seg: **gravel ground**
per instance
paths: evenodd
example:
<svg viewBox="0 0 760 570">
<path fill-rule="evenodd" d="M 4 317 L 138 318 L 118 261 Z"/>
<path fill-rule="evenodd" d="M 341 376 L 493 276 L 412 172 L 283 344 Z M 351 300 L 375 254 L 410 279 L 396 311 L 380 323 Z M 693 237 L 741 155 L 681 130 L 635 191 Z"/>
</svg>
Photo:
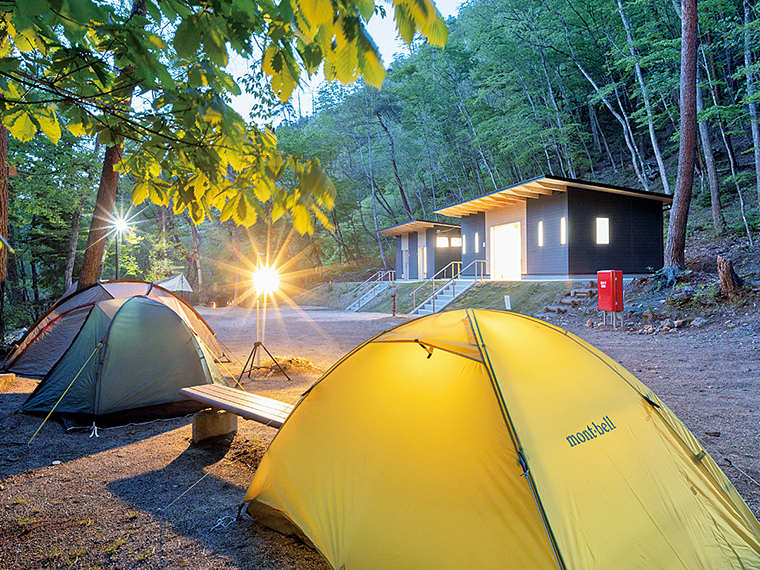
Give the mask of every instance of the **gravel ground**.
<svg viewBox="0 0 760 570">
<path fill-rule="evenodd" d="M 234 520 L 254 470 L 276 430 L 241 419 L 236 437 L 201 445 L 191 445 L 190 417 L 103 430 L 96 439 L 87 432 L 66 433 L 58 423 L 46 423 L 30 446 L 26 444 L 40 425 L 41 419 L 15 413 L 37 382 L 15 377 L 0 390 L 0 569 L 76 568 L 327 569 L 320 555 L 297 541 L 269 530 L 247 517 Z M 586 317 L 568 318 L 562 325 L 617 359 L 657 393 L 705 445 L 756 514 L 760 515 L 760 395 L 758 383 L 760 337 L 756 322 L 726 328 L 719 324 L 652 335 L 639 335 L 603 327 L 586 328 Z M 274 355 L 291 357 L 288 370 L 291 380 L 258 372 L 242 381 L 248 390 L 292 403 L 321 373 L 350 350 L 388 327 L 405 321 L 408 317 L 311 309 L 283 308 L 269 311 L 264 344 Z M 238 360 L 245 361 L 256 339 L 255 311 L 237 308 L 200 310 Z M 236 376 L 242 366 L 238 363 L 229 367 Z"/>
</svg>

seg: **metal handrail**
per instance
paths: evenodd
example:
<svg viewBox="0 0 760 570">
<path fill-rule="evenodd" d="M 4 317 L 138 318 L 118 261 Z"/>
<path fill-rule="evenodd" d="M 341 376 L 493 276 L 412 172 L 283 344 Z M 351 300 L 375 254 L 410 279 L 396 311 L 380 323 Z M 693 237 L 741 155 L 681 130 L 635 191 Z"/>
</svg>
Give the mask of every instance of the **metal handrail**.
<svg viewBox="0 0 760 570">
<path fill-rule="evenodd" d="M 357 309 L 361 307 L 363 303 L 361 302 L 368 293 L 375 291 L 379 284 L 386 281 L 391 282 L 395 281 L 395 270 L 379 270 L 349 293 L 352 297 L 358 294 L 358 298 L 349 305 L 346 310 L 351 310 L 352 306 L 358 303 Z M 368 289 L 367 287 L 368 283 L 372 285 Z"/>
<path fill-rule="evenodd" d="M 412 306 L 416 308 L 416 293 L 428 284 L 432 282 L 433 290 L 435 290 L 435 281 L 439 274 L 443 273 L 444 277 L 447 270 L 451 267 L 452 269 L 452 279 L 456 277 L 461 271 L 462 261 L 452 261 L 443 268 L 436 273 L 430 278 L 426 280 L 419 286 L 413 291 L 409 295 L 413 297 L 413 302 Z M 460 271 L 457 272 L 454 268 L 459 265 Z"/>
<path fill-rule="evenodd" d="M 485 268 L 486 260 L 472 260 L 466 267 L 462 268 L 457 272 L 452 274 L 452 278 L 447 281 L 443 286 L 436 290 L 435 285 L 433 280 L 433 285 L 434 293 L 427 299 L 432 301 L 432 310 L 435 314 L 435 301 L 436 297 L 446 290 L 452 284 L 452 289 L 453 297 L 456 297 L 456 281 L 466 270 L 475 264 L 475 281 L 483 281 L 485 274 Z M 435 278 L 435 276 L 412 292 L 413 298 L 413 311 L 418 309 L 416 302 L 416 297 L 414 293 L 427 283 Z M 446 266 L 444 270 L 451 265 L 459 264 L 461 266 L 461 262 L 455 261 Z M 478 278 L 478 267 L 480 267 L 480 278 Z"/>
<path fill-rule="evenodd" d="M 348 294 L 352 296 L 363 287 L 363 286 L 371 281 L 375 281 L 378 277 L 384 273 L 383 270 L 379 270 L 364 281 L 358 285 L 352 290 Z"/>
</svg>

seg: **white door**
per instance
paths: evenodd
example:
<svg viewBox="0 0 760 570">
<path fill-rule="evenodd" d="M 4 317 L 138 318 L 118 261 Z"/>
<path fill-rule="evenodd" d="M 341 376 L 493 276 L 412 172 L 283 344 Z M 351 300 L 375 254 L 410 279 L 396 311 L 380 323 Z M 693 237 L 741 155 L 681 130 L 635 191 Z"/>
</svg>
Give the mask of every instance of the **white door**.
<svg viewBox="0 0 760 570">
<path fill-rule="evenodd" d="M 409 250 L 402 250 L 402 279 L 409 280 Z"/>
<path fill-rule="evenodd" d="M 418 247 L 418 279 L 423 279 L 427 278 L 427 247 Z"/>
<path fill-rule="evenodd" d="M 491 227 L 491 279 L 498 280 L 521 280 L 521 233 L 520 222 L 513 223 L 495 226 Z"/>
</svg>

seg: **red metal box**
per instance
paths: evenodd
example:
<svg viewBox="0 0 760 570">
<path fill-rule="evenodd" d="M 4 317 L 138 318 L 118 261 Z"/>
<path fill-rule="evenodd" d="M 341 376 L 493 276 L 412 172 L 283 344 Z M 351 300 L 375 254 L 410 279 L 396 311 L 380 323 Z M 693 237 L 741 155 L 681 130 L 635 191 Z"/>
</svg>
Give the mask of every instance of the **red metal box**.
<svg viewBox="0 0 760 570">
<path fill-rule="evenodd" d="M 603 271 L 598 271 L 597 276 L 598 304 L 598 310 L 603 311 L 619 312 L 623 311 L 623 272 L 619 270 L 607 270 Z"/>
</svg>

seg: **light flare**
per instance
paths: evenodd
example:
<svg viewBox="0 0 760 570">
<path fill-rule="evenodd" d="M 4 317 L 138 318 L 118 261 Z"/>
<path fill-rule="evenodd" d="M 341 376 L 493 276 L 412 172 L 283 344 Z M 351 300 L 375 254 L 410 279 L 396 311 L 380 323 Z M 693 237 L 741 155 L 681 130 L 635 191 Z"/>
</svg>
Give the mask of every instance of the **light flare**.
<svg viewBox="0 0 760 570">
<path fill-rule="evenodd" d="M 253 286 L 255 291 L 259 294 L 270 295 L 278 290 L 280 279 L 279 274 L 276 268 L 272 266 L 259 265 L 253 274 Z"/>
</svg>

